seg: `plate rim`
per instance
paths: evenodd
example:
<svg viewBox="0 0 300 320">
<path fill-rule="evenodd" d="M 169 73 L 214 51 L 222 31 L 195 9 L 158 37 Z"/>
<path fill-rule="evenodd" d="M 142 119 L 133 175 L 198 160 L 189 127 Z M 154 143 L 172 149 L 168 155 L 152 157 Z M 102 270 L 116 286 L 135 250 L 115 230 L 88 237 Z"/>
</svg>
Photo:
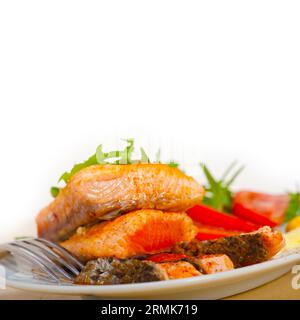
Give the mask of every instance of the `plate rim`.
<svg viewBox="0 0 300 320">
<path fill-rule="evenodd" d="M 92 295 L 115 296 L 119 295 L 123 297 L 126 293 L 129 296 L 140 293 L 150 293 L 155 291 L 164 292 L 176 289 L 180 292 L 190 289 L 204 288 L 210 285 L 210 287 L 214 287 L 218 286 L 218 283 L 223 284 L 231 281 L 235 279 L 238 280 L 247 278 L 255 274 L 264 273 L 274 269 L 287 266 L 292 263 L 299 261 L 300 263 L 300 253 L 293 253 L 286 256 L 273 259 L 253 265 L 241 268 L 209 275 L 199 276 L 187 278 L 162 281 L 156 281 L 143 283 L 112 285 L 75 285 L 43 284 L 24 282 L 17 280 L 12 280 L 6 279 L 6 286 L 9 287 L 29 291 L 58 294 L 75 295 Z"/>
</svg>

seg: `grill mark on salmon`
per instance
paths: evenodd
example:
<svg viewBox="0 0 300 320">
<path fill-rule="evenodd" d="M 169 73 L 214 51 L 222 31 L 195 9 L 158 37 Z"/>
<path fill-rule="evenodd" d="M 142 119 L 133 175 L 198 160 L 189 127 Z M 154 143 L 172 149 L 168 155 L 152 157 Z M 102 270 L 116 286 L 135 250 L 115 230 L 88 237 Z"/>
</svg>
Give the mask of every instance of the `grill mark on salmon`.
<svg viewBox="0 0 300 320">
<path fill-rule="evenodd" d="M 252 233 L 237 235 L 239 236 L 232 236 L 206 241 L 193 240 L 190 242 L 178 243 L 172 248 L 172 252 L 194 256 L 209 254 L 226 254 L 232 261 L 235 267 L 241 267 L 258 263 L 265 261 L 271 258 L 283 248 L 285 243 L 283 235 L 278 231 L 274 231 L 269 227 L 264 227 Z"/>
<path fill-rule="evenodd" d="M 84 261 L 90 260 L 102 257 L 113 257 L 121 259 L 140 255 L 160 252 L 168 250 L 178 242 L 185 241 L 191 241 L 196 236 L 196 229 L 191 218 L 184 213 L 164 212 L 156 210 L 140 210 L 125 214 L 116 218 L 112 221 L 103 222 L 81 231 L 60 244 L 77 257 Z"/>
<path fill-rule="evenodd" d="M 186 175 L 178 169 L 162 164 L 133 164 L 129 165 L 95 165 L 81 170 L 72 177 L 66 186 L 52 202 L 40 212 L 36 219 L 38 236 L 54 241 L 61 241 L 67 239 L 78 227 L 91 224 L 104 219 L 108 219 L 119 214 L 142 209 L 152 209 L 181 212 L 201 202 L 204 190 L 193 178 Z"/>
</svg>

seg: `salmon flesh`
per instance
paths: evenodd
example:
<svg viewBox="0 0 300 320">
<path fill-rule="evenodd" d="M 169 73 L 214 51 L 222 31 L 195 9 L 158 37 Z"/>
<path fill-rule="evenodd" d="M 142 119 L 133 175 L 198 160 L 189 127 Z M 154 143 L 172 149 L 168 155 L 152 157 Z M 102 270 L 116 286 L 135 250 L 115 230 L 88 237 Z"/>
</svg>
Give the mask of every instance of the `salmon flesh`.
<svg viewBox="0 0 300 320">
<path fill-rule="evenodd" d="M 175 262 L 166 262 L 158 264 L 156 266 L 160 268 L 167 273 L 167 279 L 179 279 L 202 275 L 200 274 L 202 273 L 198 270 L 197 270 L 195 266 L 189 262 L 185 261 L 179 261 Z"/>
<path fill-rule="evenodd" d="M 94 165 L 81 170 L 75 174 L 52 202 L 38 214 L 36 220 L 38 232 L 38 236 L 54 241 L 59 241 L 67 239 L 78 227 L 91 224 L 101 220 L 107 220 L 127 212 L 143 209 L 155 209 L 159 210 L 181 212 L 201 202 L 205 190 L 191 177 L 186 175 L 179 169 L 163 164 L 131 164 L 129 165 Z"/>
<path fill-rule="evenodd" d="M 198 263 L 200 270 L 205 274 L 210 274 L 222 272 L 227 271 L 234 269 L 234 267 L 233 263 L 229 257 L 227 255 L 223 254 L 215 254 L 213 255 L 204 255 L 199 257 L 195 259 L 195 263 Z"/>
<path fill-rule="evenodd" d="M 195 237 L 197 230 L 189 216 L 184 213 L 166 212 L 148 209 L 131 212 L 118 217 L 111 221 L 102 222 L 89 228 L 80 228 L 77 233 L 67 240 L 61 243 L 62 246 L 83 261 L 86 261 L 102 257 L 113 257 L 122 259 L 125 258 L 160 252 L 168 250 L 178 242 L 185 241 L 191 241 Z"/>
<path fill-rule="evenodd" d="M 222 272 L 234 269 L 234 265 L 230 258 L 226 254 L 222 254 L 202 255 L 198 257 L 189 256 L 184 254 L 164 253 L 157 254 L 148 256 L 145 260 L 163 264 L 163 263 L 178 262 L 182 261 L 188 262 L 194 266 L 195 266 L 198 271 L 202 274 L 210 274 L 215 273 Z"/>
</svg>

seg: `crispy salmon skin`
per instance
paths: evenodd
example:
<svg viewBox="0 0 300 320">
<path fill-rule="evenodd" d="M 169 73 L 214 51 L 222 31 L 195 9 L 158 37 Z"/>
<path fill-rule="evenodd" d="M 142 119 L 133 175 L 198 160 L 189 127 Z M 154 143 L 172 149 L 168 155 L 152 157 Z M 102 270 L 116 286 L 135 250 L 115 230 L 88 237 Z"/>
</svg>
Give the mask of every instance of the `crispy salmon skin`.
<svg viewBox="0 0 300 320">
<path fill-rule="evenodd" d="M 188 243 L 177 243 L 172 250 L 173 253 L 190 255 L 193 256 L 217 254 L 226 254 L 232 261 L 236 268 L 254 264 L 269 260 L 285 246 L 285 241 L 281 231 L 274 231 L 269 227 L 265 226 L 254 232 L 221 238 L 213 240 L 208 240 L 204 241 L 194 240 Z"/>
<path fill-rule="evenodd" d="M 113 220 L 100 223 L 91 227 L 86 230 L 80 228 L 78 233 L 74 235 L 69 239 L 61 243 L 63 247 L 82 260 L 85 261 L 103 257 L 113 257 L 121 259 L 141 255 L 160 252 L 170 249 L 176 243 L 182 241 L 191 241 L 196 236 L 196 229 L 191 218 L 184 213 L 163 212 L 161 211 L 148 209 L 128 213 L 116 218 Z"/>
<path fill-rule="evenodd" d="M 135 283 L 167 280 L 168 276 L 165 270 L 156 264 L 152 262 L 133 259 L 121 260 L 113 258 L 100 258 L 95 260 L 89 261 L 75 280 L 75 284 L 88 285 L 105 285 L 120 284 Z"/>
<path fill-rule="evenodd" d="M 121 260 L 114 258 L 100 258 L 95 260 L 89 261 L 75 280 L 75 284 L 90 285 L 101 285 L 120 284 L 135 283 L 167 280 L 191 277 L 201 275 L 201 273 L 191 264 L 185 261 L 172 262 L 157 264 L 153 262 L 134 259 L 129 259 Z"/>
<path fill-rule="evenodd" d="M 94 165 L 81 170 L 72 177 L 66 186 L 50 204 L 40 212 L 36 219 L 38 231 L 38 236 L 54 241 L 64 240 L 75 230 L 81 226 L 93 223 L 98 220 L 108 219 L 121 213 L 142 209 L 153 209 L 178 212 L 183 211 L 201 202 L 205 190 L 191 177 L 186 175 L 179 169 L 163 164 L 131 164 L 127 165 Z"/>
</svg>

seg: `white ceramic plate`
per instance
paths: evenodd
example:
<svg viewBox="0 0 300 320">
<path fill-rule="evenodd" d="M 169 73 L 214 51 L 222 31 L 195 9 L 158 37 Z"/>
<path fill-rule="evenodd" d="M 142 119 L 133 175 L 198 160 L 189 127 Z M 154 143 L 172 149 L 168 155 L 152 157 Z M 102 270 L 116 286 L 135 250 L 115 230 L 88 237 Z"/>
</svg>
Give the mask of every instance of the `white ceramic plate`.
<svg viewBox="0 0 300 320">
<path fill-rule="evenodd" d="M 252 289 L 271 281 L 281 276 L 290 270 L 295 264 L 300 263 L 300 250 L 296 250 L 282 253 L 271 260 L 266 262 L 234 270 L 216 274 L 199 276 L 191 278 L 135 284 L 121 285 L 92 286 L 72 285 L 73 284 L 57 285 L 51 283 L 45 279 L 35 279 L 35 275 L 32 273 L 27 274 L 13 271 L 12 269 L 7 268 L 6 277 L 6 284 L 10 287 L 26 290 L 46 293 L 70 295 L 93 296 L 104 299 L 119 299 L 117 298 L 128 299 L 217 299 L 236 294 Z"/>
</svg>

